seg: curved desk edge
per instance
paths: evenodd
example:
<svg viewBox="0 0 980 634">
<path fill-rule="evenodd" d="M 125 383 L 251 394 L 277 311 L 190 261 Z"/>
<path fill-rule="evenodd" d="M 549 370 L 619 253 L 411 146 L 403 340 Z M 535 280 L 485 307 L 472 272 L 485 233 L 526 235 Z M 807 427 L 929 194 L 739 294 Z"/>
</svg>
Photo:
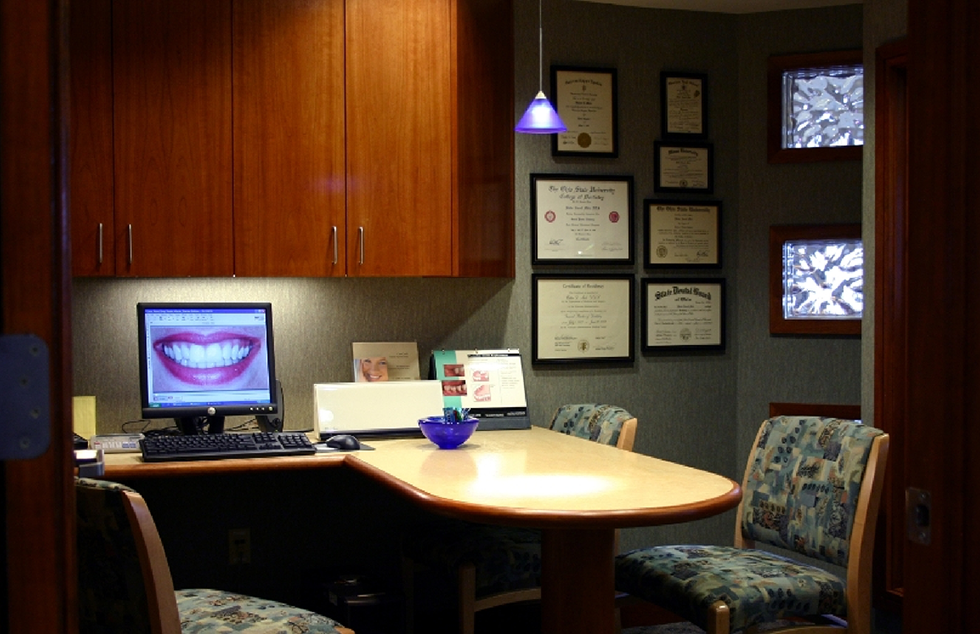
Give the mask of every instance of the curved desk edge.
<svg viewBox="0 0 980 634">
<path fill-rule="evenodd" d="M 446 516 L 477 522 L 504 525 L 543 528 L 624 528 L 672 524 L 698 520 L 717 515 L 735 508 L 740 502 L 742 495 L 741 487 L 735 482 L 730 480 L 731 488 L 724 494 L 695 503 L 656 508 L 639 508 L 610 511 L 606 510 L 592 511 L 571 510 L 563 511 L 513 508 L 459 501 L 432 495 L 388 473 L 382 469 L 358 459 L 354 453 L 346 457 L 345 463 L 364 475 L 371 478 L 428 510 Z"/>
</svg>

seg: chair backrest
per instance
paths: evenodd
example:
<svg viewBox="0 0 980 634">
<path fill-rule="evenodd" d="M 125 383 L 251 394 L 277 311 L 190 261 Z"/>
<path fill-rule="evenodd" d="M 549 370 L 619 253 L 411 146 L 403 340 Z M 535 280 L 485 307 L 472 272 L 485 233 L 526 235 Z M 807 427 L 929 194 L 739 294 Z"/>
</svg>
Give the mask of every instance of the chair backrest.
<svg viewBox="0 0 980 634">
<path fill-rule="evenodd" d="M 79 632 L 154 634 L 179 634 L 181 629 L 172 580 L 161 540 L 145 502 L 138 493 L 121 484 L 85 478 L 76 478 L 76 495 L 79 586 Z"/>
<path fill-rule="evenodd" d="M 637 419 L 624 409 L 615 405 L 588 403 L 586 404 L 568 404 L 560 406 L 553 416 L 550 426 L 552 430 L 620 448 L 632 452 L 636 431 Z"/>
<path fill-rule="evenodd" d="M 875 526 L 883 487 L 889 436 L 880 430 L 851 420 L 801 416 L 778 416 L 766 420 L 761 426 L 750 454 L 742 486 L 743 494 L 736 520 L 735 547 L 751 548 L 761 542 L 847 568 L 846 588 L 849 623 L 870 623 L 872 577 L 871 573 Z"/>
</svg>

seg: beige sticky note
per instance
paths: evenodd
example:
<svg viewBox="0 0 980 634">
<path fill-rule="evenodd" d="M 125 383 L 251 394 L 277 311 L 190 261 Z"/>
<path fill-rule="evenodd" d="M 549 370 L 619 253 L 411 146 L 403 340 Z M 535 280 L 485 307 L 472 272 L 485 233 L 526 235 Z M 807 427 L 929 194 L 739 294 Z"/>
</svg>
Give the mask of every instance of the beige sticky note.
<svg viewBox="0 0 980 634">
<path fill-rule="evenodd" d="M 96 434 L 96 396 L 73 396 L 73 426 L 74 432 L 87 439 Z"/>
</svg>

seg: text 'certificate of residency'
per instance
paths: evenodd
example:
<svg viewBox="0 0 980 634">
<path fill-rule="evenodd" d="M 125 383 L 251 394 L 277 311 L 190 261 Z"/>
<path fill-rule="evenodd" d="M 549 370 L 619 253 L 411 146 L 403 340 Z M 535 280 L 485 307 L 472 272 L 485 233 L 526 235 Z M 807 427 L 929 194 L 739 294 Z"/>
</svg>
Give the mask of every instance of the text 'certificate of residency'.
<svg viewBox="0 0 980 634">
<path fill-rule="evenodd" d="M 536 361 L 574 361 L 621 360 L 632 359 L 632 276 L 591 278 L 551 277 L 535 276 L 535 327 Z"/>
</svg>

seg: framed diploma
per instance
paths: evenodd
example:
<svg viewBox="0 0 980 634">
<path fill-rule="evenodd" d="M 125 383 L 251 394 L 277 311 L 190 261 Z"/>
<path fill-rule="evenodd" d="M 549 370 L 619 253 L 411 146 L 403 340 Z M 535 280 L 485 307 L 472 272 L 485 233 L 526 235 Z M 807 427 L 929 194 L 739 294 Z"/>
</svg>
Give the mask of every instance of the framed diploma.
<svg viewBox="0 0 980 634">
<path fill-rule="evenodd" d="M 677 279 L 671 280 L 647 279 L 642 282 L 642 349 L 646 352 L 654 351 L 699 350 L 723 350 L 725 346 L 725 283 L 723 279 Z"/>
<path fill-rule="evenodd" d="M 644 268 L 721 268 L 721 203 L 717 201 L 644 200 Z"/>
<path fill-rule="evenodd" d="M 634 360 L 633 316 L 634 312 L 633 275 L 589 275 L 575 276 L 532 274 L 532 363 L 563 363 L 630 362 Z"/>
<path fill-rule="evenodd" d="M 705 142 L 696 142 L 678 143 L 655 141 L 654 167 L 655 171 L 655 191 L 659 193 L 711 193 L 713 189 L 713 145 Z"/>
<path fill-rule="evenodd" d="M 552 91 L 557 112 L 568 128 L 567 132 L 552 135 L 552 156 L 582 156 L 614 158 L 618 157 L 617 97 L 616 70 L 605 68 L 599 69 L 562 66 L 551 66 Z"/>
<path fill-rule="evenodd" d="M 532 264 L 633 264 L 632 196 L 633 176 L 588 176 L 541 174 L 531 174 L 531 212 L 533 244 Z"/>
<path fill-rule="evenodd" d="M 706 75 L 695 73 L 680 73 L 664 71 L 661 75 L 661 108 L 663 137 L 676 139 L 683 138 L 694 139 L 707 138 L 707 111 L 706 90 L 707 80 Z"/>
</svg>

